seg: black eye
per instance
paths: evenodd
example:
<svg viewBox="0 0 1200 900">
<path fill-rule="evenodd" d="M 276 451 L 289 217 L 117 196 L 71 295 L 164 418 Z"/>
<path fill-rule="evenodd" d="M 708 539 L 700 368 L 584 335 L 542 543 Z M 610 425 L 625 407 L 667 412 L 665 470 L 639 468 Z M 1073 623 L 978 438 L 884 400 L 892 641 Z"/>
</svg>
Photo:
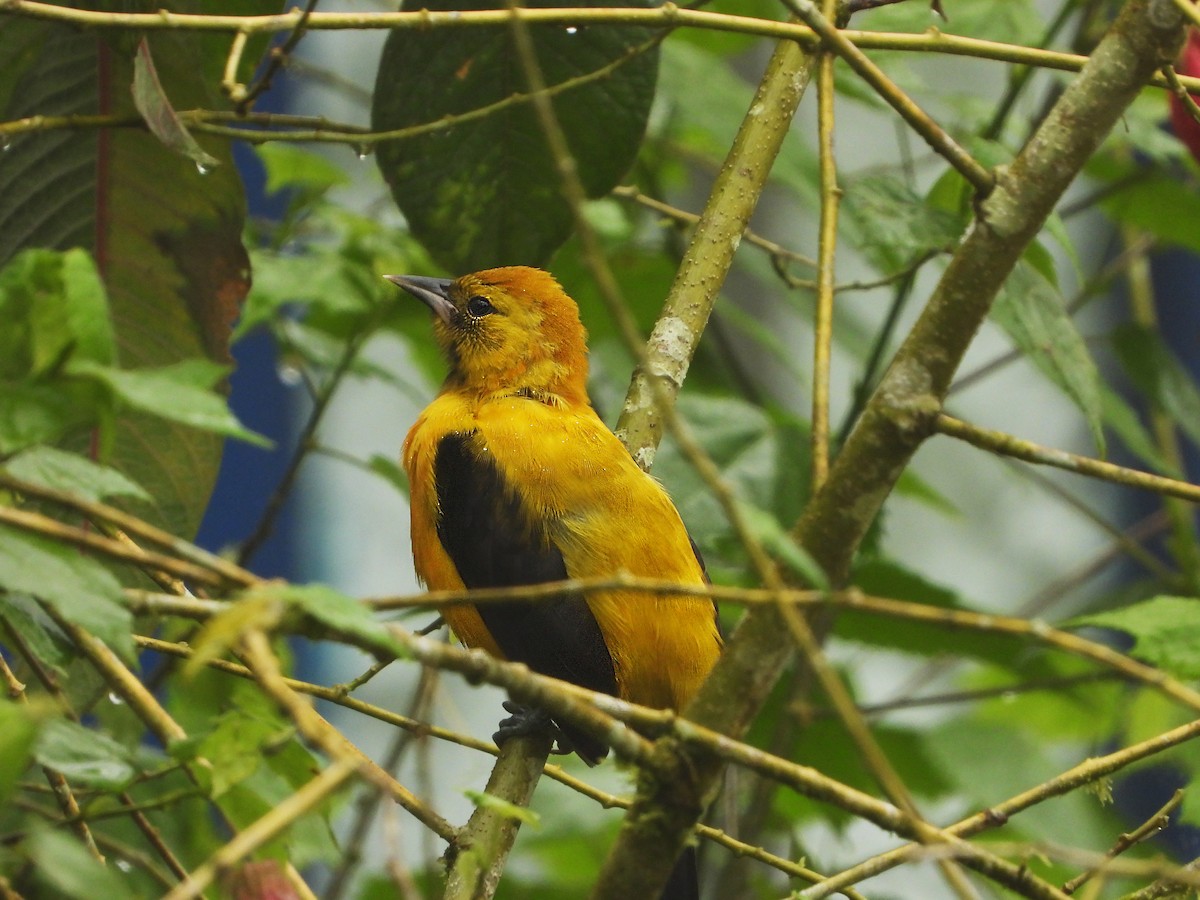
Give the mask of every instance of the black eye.
<svg viewBox="0 0 1200 900">
<path fill-rule="evenodd" d="M 469 298 L 466 304 L 466 311 L 473 317 L 479 318 L 493 313 L 495 310 L 491 303 L 484 297 L 479 295 L 476 295 Z"/>
</svg>

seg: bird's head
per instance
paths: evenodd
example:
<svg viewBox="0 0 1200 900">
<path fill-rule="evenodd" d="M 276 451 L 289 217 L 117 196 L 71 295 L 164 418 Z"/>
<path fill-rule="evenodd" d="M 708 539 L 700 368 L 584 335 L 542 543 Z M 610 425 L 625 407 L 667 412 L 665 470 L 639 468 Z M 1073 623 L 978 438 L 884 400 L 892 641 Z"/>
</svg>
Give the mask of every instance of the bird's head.
<svg viewBox="0 0 1200 900">
<path fill-rule="evenodd" d="M 451 365 L 449 384 L 483 395 L 505 392 L 523 392 L 547 401 L 586 402 L 587 359 L 586 334 L 575 303 L 548 272 L 529 267 L 517 266 L 484 270 L 451 280 L 414 276 L 385 276 L 391 281 L 422 301 L 435 313 L 434 332 Z"/>
</svg>

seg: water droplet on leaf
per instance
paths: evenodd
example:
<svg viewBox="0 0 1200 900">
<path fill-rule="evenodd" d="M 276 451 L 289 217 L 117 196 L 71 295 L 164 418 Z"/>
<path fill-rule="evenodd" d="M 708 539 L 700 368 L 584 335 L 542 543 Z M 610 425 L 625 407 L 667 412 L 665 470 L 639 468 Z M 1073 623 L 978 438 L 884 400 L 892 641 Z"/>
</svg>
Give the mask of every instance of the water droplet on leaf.
<svg viewBox="0 0 1200 900">
<path fill-rule="evenodd" d="M 299 367 L 292 363 L 284 362 L 278 368 L 278 377 L 283 384 L 290 387 L 298 386 L 303 380 L 303 376 Z"/>
</svg>

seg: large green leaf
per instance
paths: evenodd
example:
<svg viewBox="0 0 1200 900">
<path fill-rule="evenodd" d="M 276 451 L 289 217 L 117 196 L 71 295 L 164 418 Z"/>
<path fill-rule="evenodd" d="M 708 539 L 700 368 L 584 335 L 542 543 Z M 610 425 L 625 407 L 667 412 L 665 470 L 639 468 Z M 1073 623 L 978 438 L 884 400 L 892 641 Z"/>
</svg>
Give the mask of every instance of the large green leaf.
<svg viewBox="0 0 1200 900">
<path fill-rule="evenodd" d="M 244 207 L 241 185 L 226 143 L 200 137 L 204 149 L 221 163 L 206 171 L 141 128 L 116 128 L 102 131 L 52 130 L 19 136 L 0 157 L 0 266 L 24 248 L 84 248 L 92 253 L 108 292 L 120 364 L 124 368 L 161 367 L 199 356 L 226 363 L 229 329 L 250 281 L 241 235 Z M 134 44 L 97 32 L 8 17 L 0 31 L 0 118 L 108 113 L 133 114 Z M 156 498 L 156 506 L 141 511 L 180 534 L 193 534 L 211 490 L 221 453 L 221 438 L 130 409 L 119 421 L 108 462 L 138 481 Z M 214 107 L 213 84 L 228 42 L 158 31 L 147 40 L 163 94 L 175 108 Z M 207 12 L 274 10 L 274 3 L 223 2 L 204 5 Z"/>
<path fill-rule="evenodd" d="M 226 371 L 224 367 L 205 359 L 188 359 L 161 368 L 128 370 L 83 363 L 69 367 L 72 373 L 96 379 L 112 391 L 116 398 L 133 408 L 148 412 L 158 417 L 185 424 L 199 430 L 237 437 L 260 446 L 270 446 L 267 439 L 243 428 L 221 397 L 211 390 L 213 384 L 222 378 Z"/>
<path fill-rule="evenodd" d="M 412 230 L 438 262 L 455 273 L 504 264 L 543 264 L 571 233 L 572 219 L 553 160 L 532 107 L 527 103 L 511 103 L 484 116 L 379 146 L 377 162 Z M 605 194 L 631 166 L 641 141 L 654 92 L 658 56 L 651 32 L 636 27 L 531 27 L 537 60 L 548 86 L 580 79 L 580 83 L 555 95 L 554 108 L 589 197 Z M 404 29 L 392 32 L 385 46 L 375 86 L 372 128 L 385 131 L 433 123 L 447 116 L 461 116 L 528 90 L 509 27 L 491 28 Z M 408 0 L 404 9 L 490 8 L 504 4 L 487 0 L 465 4 L 448 0 Z M 587 77 L 624 58 L 623 63 L 599 79 Z M 609 6 L 608 0 L 591 0 L 582 6 Z M 647 5 L 644 0 L 627 0 L 627 5 Z M 532 7 L 553 6 L 546 2 L 533 2 Z"/>
<path fill-rule="evenodd" d="M 1200 630 L 1200 599 L 1174 596 L 1158 596 L 1130 606 L 1076 618 L 1071 625 L 1093 625 L 1122 631 L 1134 638 L 1133 654 L 1181 678 L 1193 679 L 1200 677 L 1200 643 L 1195 639 Z"/>
<path fill-rule="evenodd" d="M 1030 263 L 1022 259 L 1006 280 L 991 311 L 992 319 L 1000 325 L 1034 364 L 1081 409 L 1100 453 L 1104 454 L 1103 409 L 1100 391 L 1101 382 L 1098 370 L 1081 335 L 1075 327 L 1057 287 Z"/>
</svg>

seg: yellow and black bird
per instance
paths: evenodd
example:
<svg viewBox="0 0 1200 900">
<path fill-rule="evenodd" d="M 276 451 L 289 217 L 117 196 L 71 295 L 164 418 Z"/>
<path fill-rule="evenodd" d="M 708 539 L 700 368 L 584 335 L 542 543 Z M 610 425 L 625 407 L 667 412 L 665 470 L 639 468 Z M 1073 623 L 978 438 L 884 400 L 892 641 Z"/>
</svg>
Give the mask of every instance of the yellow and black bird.
<svg viewBox="0 0 1200 900">
<path fill-rule="evenodd" d="M 658 482 L 640 470 L 588 401 L 586 335 L 576 305 L 548 272 L 520 266 L 489 269 L 452 280 L 410 276 L 387 277 L 433 310 L 435 335 L 451 367 L 440 393 L 420 416 L 405 439 L 403 462 L 411 484 L 411 534 L 416 573 L 433 590 L 515 586 L 626 573 L 700 586 L 707 582 L 703 563 L 668 495 Z M 708 597 L 613 590 L 544 601 L 460 606 L 445 609 L 446 622 L 463 642 L 545 674 L 650 707 L 682 710 L 710 670 L 722 649 L 713 603 Z M 663 898 L 696 897 L 694 853 L 678 866 Z M 589 765 L 604 757 L 606 747 L 561 721 L 558 729 Z"/>
</svg>

